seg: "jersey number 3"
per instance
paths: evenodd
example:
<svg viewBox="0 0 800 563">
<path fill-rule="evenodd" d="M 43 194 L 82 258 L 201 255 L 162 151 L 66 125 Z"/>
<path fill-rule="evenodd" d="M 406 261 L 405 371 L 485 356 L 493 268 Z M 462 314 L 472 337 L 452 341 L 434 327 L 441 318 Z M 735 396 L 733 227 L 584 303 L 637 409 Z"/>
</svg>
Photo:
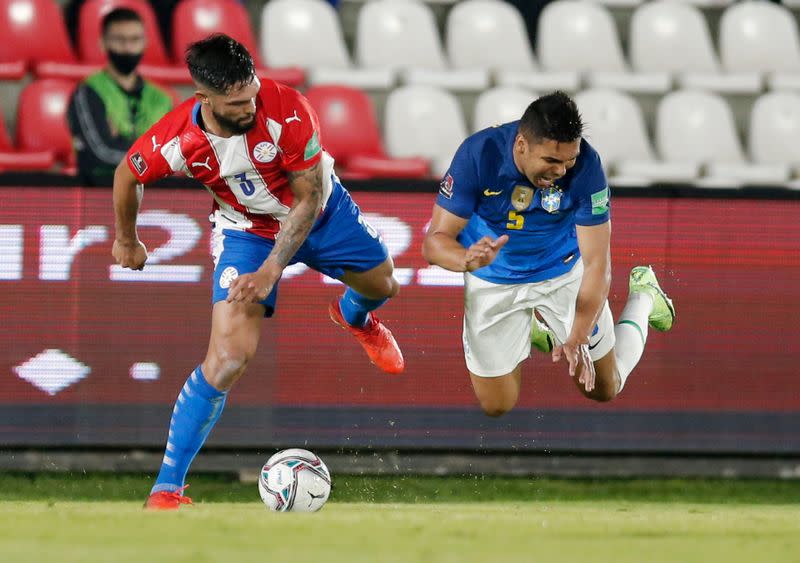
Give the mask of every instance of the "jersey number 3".
<svg viewBox="0 0 800 563">
<path fill-rule="evenodd" d="M 506 226 L 507 229 L 515 230 L 519 230 L 523 229 L 525 217 L 517 212 L 512 210 L 508 214 L 508 222 Z"/>
<path fill-rule="evenodd" d="M 236 174 L 234 177 L 240 181 L 239 187 L 242 191 L 245 196 L 251 196 L 255 191 L 255 187 L 252 181 L 246 177 L 246 172 L 242 172 L 244 173 Z"/>
</svg>

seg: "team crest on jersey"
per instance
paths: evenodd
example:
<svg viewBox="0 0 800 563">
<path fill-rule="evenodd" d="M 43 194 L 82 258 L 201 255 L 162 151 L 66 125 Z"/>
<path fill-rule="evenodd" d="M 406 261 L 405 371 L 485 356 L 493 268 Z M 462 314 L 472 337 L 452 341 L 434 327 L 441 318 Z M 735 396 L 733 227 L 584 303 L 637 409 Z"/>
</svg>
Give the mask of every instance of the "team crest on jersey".
<svg viewBox="0 0 800 563">
<path fill-rule="evenodd" d="M 136 152 L 130 156 L 130 160 L 132 164 L 136 170 L 140 175 L 144 173 L 147 169 L 147 164 L 140 152 Z"/>
<path fill-rule="evenodd" d="M 541 205 L 544 210 L 550 213 L 556 213 L 560 208 L 562 192 L 556 187 L 550 187 L 541 190 Z"/>
<path fill-rule="evenodd" d="M 448 199 L 452 199 L 454 181 L 451 175 L 447 174 L 440 184 L 439 193 L 444 197 Z"/>
<path fill-rule="evenodd" d="M 253 149 L 253 156 L 258 162 L 265 163 L 271 162 L 277 156 L 277 149 L 274 144 L 266 141 L 262 141 L 255 145 Z"/>
<path fill-rule="evenodd" d="M 525 186 L 518 185 L 514 187 L 511 198 L 511 203 L 515 210 L 520 211 L 526 210 L 530 205 L 533 199 L 534 191 L 532 188 Z"/>
</svg>

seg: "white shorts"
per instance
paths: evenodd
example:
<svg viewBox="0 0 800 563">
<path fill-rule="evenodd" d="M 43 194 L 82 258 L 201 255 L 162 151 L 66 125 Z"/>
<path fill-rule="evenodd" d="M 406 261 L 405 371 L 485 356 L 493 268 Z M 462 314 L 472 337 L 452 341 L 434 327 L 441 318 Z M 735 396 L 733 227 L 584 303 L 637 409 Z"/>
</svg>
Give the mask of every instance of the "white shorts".
<svg viewBox="0 0 800 563">
<path fill-rule="evenodd" d="M 531 348 L 530 335 L 534 309 L 539 313 L 553 333 L 558 343 L 563 343 L 570 333 L 575 314 L 576 300 L 583 273 L 583 264 L 580 260 L 571 271 L 558 277 L 540 282 L 516 284 L 497 284 L 485 281 L 469 273 L 465 273 L 465 310 L 463 328 L 463 342 L 466 364 L 471 373 L 484 377 L 498 377 L 512 372 L 520 362 L 529 357 Z M 590 337 L 589 350 L 590 357 L 595 361 L 605 356 L 615 345 L 613 319 L 607 300 L 599 317 L 596 329 Z"/>
</svg>

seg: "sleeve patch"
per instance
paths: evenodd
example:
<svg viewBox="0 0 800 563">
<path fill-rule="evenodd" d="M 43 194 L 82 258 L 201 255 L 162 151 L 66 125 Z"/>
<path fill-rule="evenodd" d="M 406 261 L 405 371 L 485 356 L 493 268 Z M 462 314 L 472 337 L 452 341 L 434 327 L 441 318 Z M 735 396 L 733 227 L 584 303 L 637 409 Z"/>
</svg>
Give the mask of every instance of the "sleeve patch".
<svg viewBox="0 0 800 563">
<path fill-rule="evenodd" d="M 447 174 L 445 178 L 441 181 L 439 189 L 439 193 L 444 197 L 448 199 L 452 199 L 453 193 L 454 180 L 450 174 Z"/>
<path fill-rule="evenodd" d="M 601 215 L 607 213 L 609 208 L 609 190 L 607 186 L 605 188 L 591 195 L 592 215 Z"/>
<path fill-rule="evenodd" d="M 309 160 L 315 156 L 319 153 L 321 149 L 319 141 L 317 132 L 315 130 L 307 143 L 304 152 L 304 160 Z"/>
<path fill-rule="evenodd" d="M 144 174 L 148 167 L 146 162 L 139 151 L 130 155 L 130 161 L 133 166 L 139 175 Z"/>
</svg>

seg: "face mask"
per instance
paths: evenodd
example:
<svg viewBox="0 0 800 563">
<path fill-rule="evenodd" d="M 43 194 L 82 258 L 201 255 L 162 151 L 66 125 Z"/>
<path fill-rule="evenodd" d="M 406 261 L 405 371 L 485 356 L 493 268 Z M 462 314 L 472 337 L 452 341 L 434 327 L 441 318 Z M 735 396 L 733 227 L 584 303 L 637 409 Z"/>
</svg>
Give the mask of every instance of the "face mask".
<svg viewBox="0 0 800 563">
<path fill-rule="evenodd" d="M 135 54 L 115 52 L 116 51 L 108 51 L 108 56 L 111 63 L 118 72 L 123 75 L 128 75 L 132 73 L 139 63 L 142 57 L 142 53 Z"/>
</svg>

